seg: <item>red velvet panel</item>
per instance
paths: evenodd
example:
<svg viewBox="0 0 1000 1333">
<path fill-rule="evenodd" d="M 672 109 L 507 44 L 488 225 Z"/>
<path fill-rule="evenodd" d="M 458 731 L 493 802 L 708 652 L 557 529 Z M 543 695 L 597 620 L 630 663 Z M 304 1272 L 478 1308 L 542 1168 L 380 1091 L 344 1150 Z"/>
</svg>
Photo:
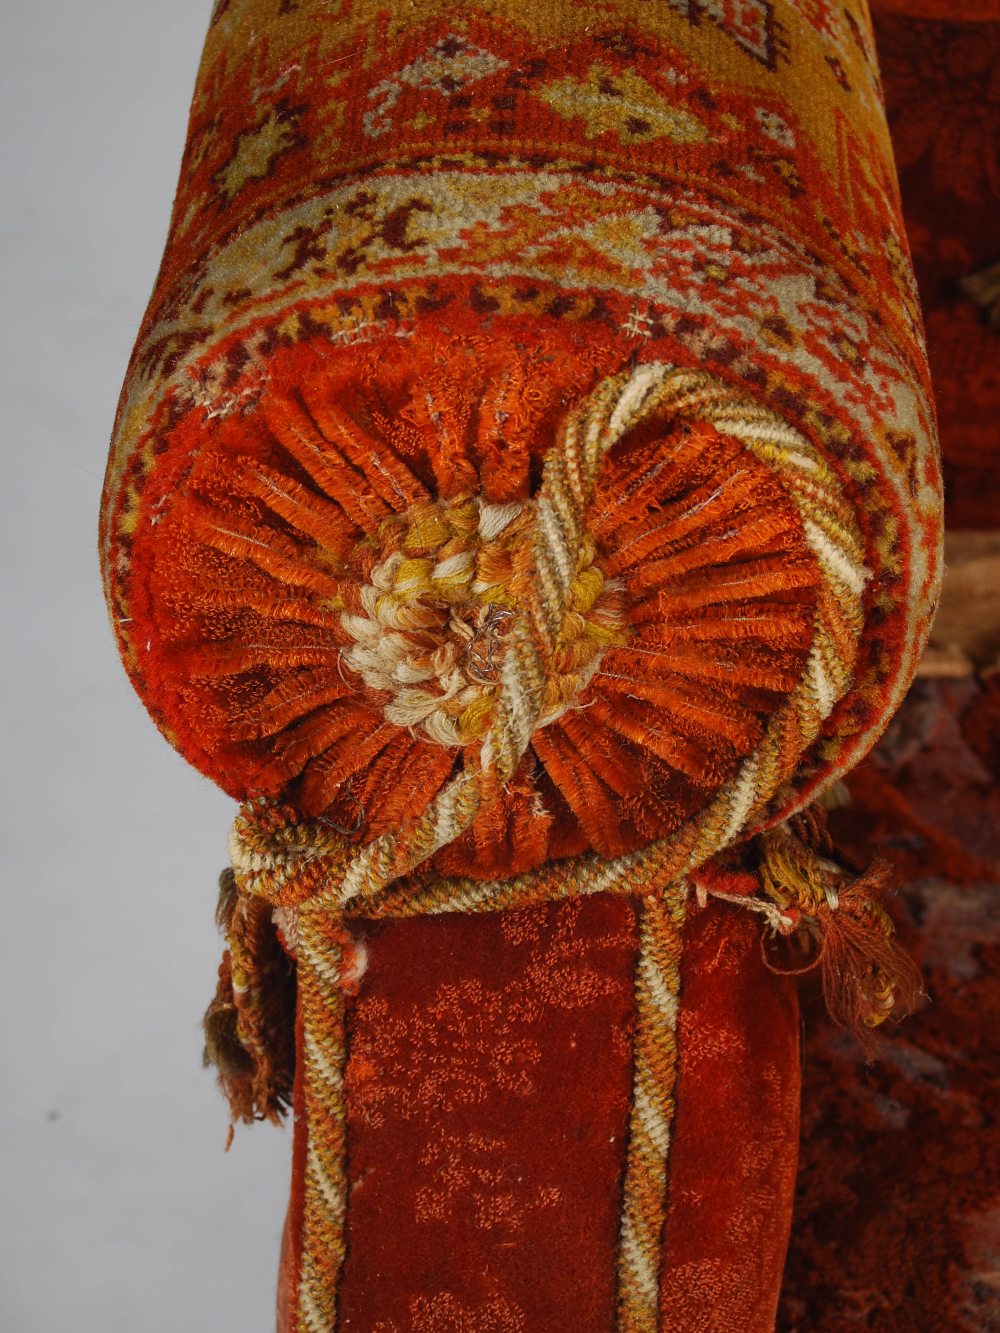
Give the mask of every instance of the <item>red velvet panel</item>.
<svg viewBox="0 0 1000 1333">
<path fill-rule="evenodd" d="M 347 1259 L 340 1292 L 341 1326 L 379 1333 L 506 1333 L 517 1330 L 557 1333 L 571 1325 L 581 1333 L 604 1333 L 611 1326 L 622 1154 L 631 1089 L 632 972 L 635 954 L 634 909 L 627 901 L 604 898 L 481 917 L 452 916 L 373 925 L 367 930 L 369 965 L 350 1019 Z"/>
<path fill-rule="evenodd" d="M 368 948 L 368 968 L 350 1014 L 348 1253 L 339 1297 L 342 1327 L 384 1333 L 609 1333 L 614 1320 L 615 1262 L 626 1124 L 631 1087 L 632 976 L 636 951 L 633 909 L 627 901 L 602 897 L 497 915 L 391 921 L 359 927 Z M 788 1233 L 796 1163 L 799 1083 L 798 1008 L 794 984 L 769 973 L 761 960 L 758 919 L 731 906 L 714 905 L 693 914 L 685 930 L 680 1021 L 680 1074 L 670 1173 L 661 1327 L 674 1333 L 771 1330 Z M 288 1330 L 303 1164 L 298 1159 L 278 1300 Z"/>
<path fill-rule="evenodd" d="M 766 970 L 760 951 L 760 924 L 748 914 L 713 904 L 690 919 L 686 929 L 679 1030 L 681 1065 L 670 1174 L 661 1305 L 661 1328 L 670 1333 L 764 1333 L 772 1330 L 789 1231 L 797 1160 L 800 1072 L 798 1000 L 794 982 Z"/>
</svg>

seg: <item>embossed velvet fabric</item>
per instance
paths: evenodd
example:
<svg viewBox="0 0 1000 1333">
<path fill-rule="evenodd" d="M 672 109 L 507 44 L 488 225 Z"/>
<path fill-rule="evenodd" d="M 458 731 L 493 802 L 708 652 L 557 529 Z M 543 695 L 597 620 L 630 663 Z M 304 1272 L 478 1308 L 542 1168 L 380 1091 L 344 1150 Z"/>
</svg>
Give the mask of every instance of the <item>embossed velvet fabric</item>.
<svg viewBox="0 0 1000 1333">
<path fill-rule="evenodd" d="M 350 1217 L 341 1314 L 344 1326 L 421 1333 L 569 1329 L 599 1333 L 614 1326 L 618 1196 L 624 1167 L 631 1080 L 632 968 L 637 946 L 633 908 L 624 900 L 596 899 L 478 919 L 378 923 L 365 937 L 374 963 L 351 1013 L 351 1054 L 348 1062 Z M 729 1332 L 773 1329 L 797 1163 L 799 1023 L 795 983 L 764 968 L 756 922 L 713 905 L 688 922 L 681 982 L 680 1097 L 674 1135 L 661 1302 L 663 1328 Z M 294 1237 L 302 1197 L 293 1193 L 278 1297 L 281 1329 L 291 1328 Z"/>
</svg>

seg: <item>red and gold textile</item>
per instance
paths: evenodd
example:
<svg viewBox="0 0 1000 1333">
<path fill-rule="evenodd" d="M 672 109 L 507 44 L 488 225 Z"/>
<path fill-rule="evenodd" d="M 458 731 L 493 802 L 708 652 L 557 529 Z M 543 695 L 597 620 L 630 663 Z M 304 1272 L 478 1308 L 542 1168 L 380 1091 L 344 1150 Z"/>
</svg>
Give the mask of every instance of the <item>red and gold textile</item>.
<svg viewBox="0 0 1000 1333">
<path fill-rule="evenodd" d="M 123 389 L 107 477 L 100 544 L 109 603 L 127 670 L 159 726 L 188 759 L 241 802 L 220 912 L 230 940 L 207 1032 L 237 1119 L 296 1111 L 295 1163 L 280 1296 L 283 1327 L 298 1330 L 635 1330 L 770 1327 L 789 1218 L 798 1086 L 795 991 L 760 951 L 760 928 L 812 942 L 833 1010 L 861 1029 L 882 1019 L 909 982 L 878 899 L 886 880 L 839 867 L 811 802 L 869 750 L 907 689 L 927 633 L 940 577 L 940 483 L 920 322 L 865 6 L 768 0 L 567 3 L 218 0 L 206 42 L 166 252 Z"/>
</svg>

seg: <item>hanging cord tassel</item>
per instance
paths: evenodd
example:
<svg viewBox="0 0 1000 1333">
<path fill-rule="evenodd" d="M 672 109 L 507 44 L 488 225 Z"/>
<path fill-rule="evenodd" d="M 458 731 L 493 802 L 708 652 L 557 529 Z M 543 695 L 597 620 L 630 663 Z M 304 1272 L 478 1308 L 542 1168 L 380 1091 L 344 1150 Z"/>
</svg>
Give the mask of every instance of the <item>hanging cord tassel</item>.
<svg viewBox="0 0 1000 1333">
<path fill-rule="evenodd" d="M 295 1058 L 296 979 L 293 961 L 287 956 L 273 921 L 273 910 L 265 900 L 240 893 L 231 868 L 221 874 L 217 922 L 228 943 L 219 969 L 217 990 L 203 1021 L 205 1039 L 204 1064 L 217 1067 L 220 1084 L 230 1106 L 232 1123 L 267 1119 L 277 1123 L 291 1104 Z"/>
<path fill-rule="evenodd" d="M 825 1003 L 832 1018 L 850 1030 L 869 1053 L 873 1046 L 873 1030 L 895 1012 L 900 1015 L 912 1011 L 924 993 L 918 968 L 896 939 L 894 927 L 884 903 L 899 887 L 890 864 L 878 858 L 862 875 L 853 875 L 835 861 L 823 810 L 816 806 L 756 838 L 759 861 L 757 871 L 762 895 L 780 909 L 781 920 L 771 922 L 773 933 L 799 936 L 813 945 L 814 958 L 801 972 L 819 970 Z"/>
</svg>

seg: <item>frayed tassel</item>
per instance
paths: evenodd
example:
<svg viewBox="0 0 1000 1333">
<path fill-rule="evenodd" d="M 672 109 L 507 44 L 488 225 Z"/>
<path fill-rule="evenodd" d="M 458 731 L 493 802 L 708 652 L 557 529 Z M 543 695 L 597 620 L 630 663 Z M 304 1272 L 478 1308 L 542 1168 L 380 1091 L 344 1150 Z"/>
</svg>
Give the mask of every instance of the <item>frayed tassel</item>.
<svg viewBox="0 0 1000 1333">
<path fill-rule="evenodd" d="M 219 876 L 219 895 L 215 915 L 216 924 L 220 932 L 228 938 L 239 896 L 235 874 L 231 867 L 227 867 Z"/>
<path fill-rule="evenodd" d="M 881 901 L 898 887 L 888 862 L 876 861 L 865 874 L 839 889 L 837 907 L 821 909 L 811 925 L 818 935 L 819 963 L 824 1000 L 832 1017 L 855 1034 L 867 1052 L 873 1047 L 873 1030 L 893 1014 L 899 1016 L 912 1011 L 923 993 L 920 971 L 895 938 L 893 925 Z"/>
<path fill-rule="evenodd" d="M 983 308 L 991 325 L 1000 331 L 1000 260 L 983 269 L 960 280 L 960 288 L 973 302 Z"/>
<path fill-rule="evenodd" d="M 242 1078 L 252 1073 L 252 1060 L 240 1042 L 237 1031 L 238 1010 L 233 997 L 230 953 L 227 949 L 219 967 L 216 993 L 204 1017 L 203 1024 L 205 1043 L 203 1062 L 205 1067 L 214 1066 L 224 1078 Z"/>
<path fill-rule="evenodd" d="M 238 1033 L 238 1010 L 233 997 L 230 954 L 227 949 L 220 964 L 216 994 L 204 1016 L 203 1027 L 205 1042 L 203 1053 L 203 1066 L 216 1068 L 219 1082 L 229 1104 L 233 1123 L 238 1120 L 249 1121 L 254 1119 L 254 1062 L 241 1043 Z M 226 1147 L 232 1142 L 232 1123 Z"/>
<path fill-rule="evenodd" d="M 234 1123 L 266 1119 L 279 1122 L 291 1103 L 294 1074 L 296 988 L 294 966 L 283 949 L 272 916 L 272 909 L 261 899 L 240 895 L 231 869 L 221 875 L 217 920 L 229 943 L 220 966 L 216 993 L 204 1017 L 204 1063 L 217 1068 L 220 1087 L 226 1096 Z"/>
<path fill-rule="evenodd" d="M 794 975 L 819 970 L 825 1004 L 833 1019 L 851 1031 L 868 1054 L 874 1047 L 873 1031 L 892 1014 L 901 1015 L 913 1010 L 924 993 L 919 969 L 895 938 L 894 926 L 884 904 L 898 887 L 891 865 L 879 859 L 863 874 L 855 876 L 831 859 L 832 847 L 825 825 L 825 813 L 816 805 L 808 811 L 758 838 L 759 878 L 764 895 L 780 909 L 781 921 L 772 931 L 782 935 L 795 935 L 811 944 L 815 955 L 804 968 L 791 970 Z"/>
</svg>

